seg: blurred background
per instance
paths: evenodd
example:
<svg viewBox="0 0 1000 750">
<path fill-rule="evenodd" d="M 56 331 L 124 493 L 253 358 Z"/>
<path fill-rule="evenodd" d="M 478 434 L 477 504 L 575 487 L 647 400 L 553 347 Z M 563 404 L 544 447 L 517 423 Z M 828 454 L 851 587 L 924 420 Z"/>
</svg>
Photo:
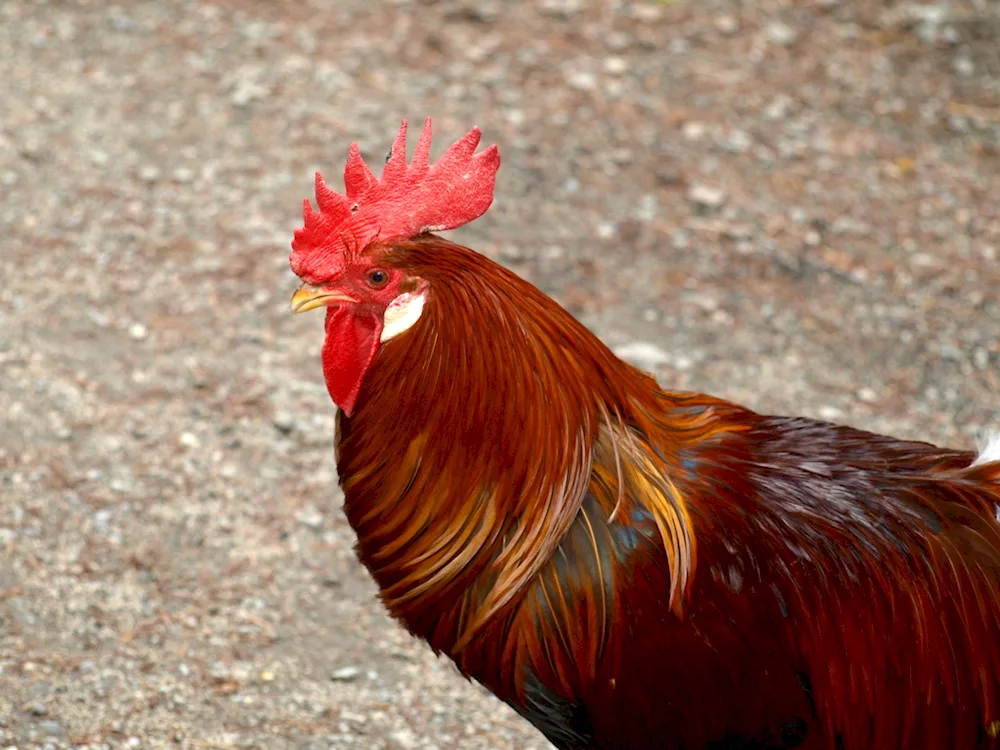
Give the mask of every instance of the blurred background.
<svg viewBox="0 0 1000 750">
<path fill-rule="evenodd" d="M 289 242 L 317 168 L 335 185 L 352 139 L 377 166 L 404 118 L 435 117 L 436 153 L 476 123 L 503 154 L 495 205 L 486 217 L 450 235 L 511 267 L 562 303 L 627 358 L 657 373 L 664 385 L 722 395 L 766 412 L 806 415 L 966 448 L 1000 416 L 1000 7 L 993 0 L 895 3 L 875 0 L 290 0 L 6 1 L 0 11 L 0 746 L 23 748 L 546 748 L 540 734 L 407 636 L 384 615 L 341 512 L 332 452 L 334 414 L 320 372 L 321 315 L 290 316 Z"/>
</svg>

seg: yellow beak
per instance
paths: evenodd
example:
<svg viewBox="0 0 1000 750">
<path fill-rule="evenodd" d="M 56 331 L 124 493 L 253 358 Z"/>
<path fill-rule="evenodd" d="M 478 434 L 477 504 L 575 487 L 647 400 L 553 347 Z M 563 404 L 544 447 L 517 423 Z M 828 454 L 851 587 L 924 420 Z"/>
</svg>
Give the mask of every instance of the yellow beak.
<svg viewBox="0 0 1000 750">
<path fill-rule="evenodd" d="M 341 303 L 351 303 L 358 302 L 354 298 L 342 292 L 327 289 L 303 283 L 294 293 L 291 300 L 292 313 L 300 313 L 320 307 L 329 306 Z"/>
</svg>

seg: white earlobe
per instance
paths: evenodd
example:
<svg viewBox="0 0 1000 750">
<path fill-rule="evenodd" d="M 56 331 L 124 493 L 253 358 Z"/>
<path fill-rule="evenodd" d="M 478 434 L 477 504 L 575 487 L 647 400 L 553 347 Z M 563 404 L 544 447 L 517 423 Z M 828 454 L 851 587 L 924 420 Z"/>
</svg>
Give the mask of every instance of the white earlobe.
<svg viewBox="0 0 1000 750">
<path fill-rule="evenodd" d="M 395 298 L 386 309 L 383 322 L 383 327 L 380 338 L 380 342 L 384 343 L 411 328 L 421 316 L 426 297 L 423 292 L 401 294 Z"/>
</svg>

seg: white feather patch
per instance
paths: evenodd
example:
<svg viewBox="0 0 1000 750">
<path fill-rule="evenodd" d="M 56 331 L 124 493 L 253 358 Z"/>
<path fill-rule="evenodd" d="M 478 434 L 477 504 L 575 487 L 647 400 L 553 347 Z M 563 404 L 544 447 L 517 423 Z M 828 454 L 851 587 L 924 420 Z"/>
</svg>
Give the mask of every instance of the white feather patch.
<svg viewBox="0 0 1000 750">
<path fill-rule="evenodd" d="M 380 338 L 380 342 L 384 343 L 411 328 L 421 316 L 425 301 L 425 294 L 421 292 L 412 292 L 399 295 L 388 305 L 384 314 L 383 327 Z"/>
<path fill-rule="evenodd" d="M 987 439 L 980 449 L 979 455 L 971 466 L 976 466 L 1000 461 L 1000 430 L 989 435 Z"/>
</svg>

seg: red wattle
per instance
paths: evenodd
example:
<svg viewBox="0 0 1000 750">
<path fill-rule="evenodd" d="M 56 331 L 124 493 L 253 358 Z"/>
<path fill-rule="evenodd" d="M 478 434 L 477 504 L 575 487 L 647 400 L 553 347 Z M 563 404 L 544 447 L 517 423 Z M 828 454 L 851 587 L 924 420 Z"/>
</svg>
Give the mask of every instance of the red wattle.
<svg viewBox="0 0 1000 750">
<path fill-rule="evenodd" d="M 364 376 L 376 354 L 379 346 L 383 322 L 380 316 L 357 314 L 346 307 L 330 308 L 327 313 L 326 324 L 326 336 L 322 351 L 322 365 L 328 392 L 335 403 L 349 418 L 352 414 Z"/>
</svg>

